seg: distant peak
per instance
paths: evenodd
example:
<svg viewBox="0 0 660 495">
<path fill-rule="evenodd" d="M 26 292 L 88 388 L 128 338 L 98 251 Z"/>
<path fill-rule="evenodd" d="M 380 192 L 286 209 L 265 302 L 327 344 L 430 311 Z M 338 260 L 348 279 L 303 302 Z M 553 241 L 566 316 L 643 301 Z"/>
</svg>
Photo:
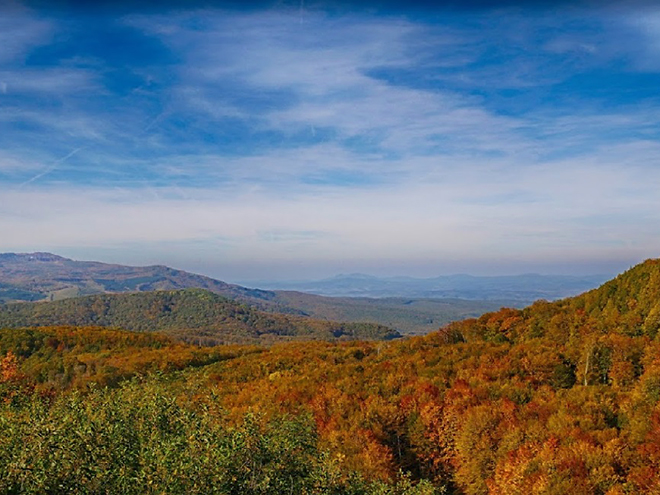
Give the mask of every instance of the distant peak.
<svg viewBox="0 0 660 495">
<path fill-rule="evenodd" d="M 348 274 L 339 274 L 331 278 L 331 280 L 352 279 L 370 280 L 377 279 L 377 277 L 370 275 L 359 273 L 352 273 Z"/>
<path fill-rule="evenodd" d="M 27 261 L 39 261 L 43 262 L 66 261 L 71 261 L 70 259 L 59 256 L 51 253 L 45 252 L 34 252 L 32 253 L 4 253 L 0 254 L 0 258 L 9 259 L 19 259 Z"/>
</svg>

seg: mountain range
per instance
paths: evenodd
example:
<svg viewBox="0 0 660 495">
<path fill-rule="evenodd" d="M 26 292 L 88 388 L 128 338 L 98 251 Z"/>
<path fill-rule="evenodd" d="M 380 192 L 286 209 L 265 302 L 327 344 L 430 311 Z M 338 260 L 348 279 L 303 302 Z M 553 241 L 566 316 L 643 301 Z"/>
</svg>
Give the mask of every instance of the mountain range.
<svg viewBox="0 0 660 495">
<path fill-rule="evenodd" d="M 201 288 L 234 299 L 261 301 L 264 305 L 275 296 L 272 292 L 249 289 L 203 276 L 159 265 L 140 267 L 104 263 L 92 261 L 77 261 L 49 253 L 39 252 L 35 253 L 0 253 L 0 302 L 16 301 L 55 300 L 102 293 L 137 292 L 160 290 L 172 290 L 188 288 Z"/>
<path fill-rule="evenodd" d="M 520 307 L 526 302 L 514 299 L 468 300 L 456 299 L 420 299 L 404 297 L 378 298 L 328 297 L 295 291 L 265 290 L 248 288 L 161 265 L 138 267 L 89 261 L 76 261 L 49 253 L 0 253 L 0 303 L 42 301 L 56 302 L 60 300 L 92 295 L 175 290 L 195 288 L 207 290 L 241 304 L 246 304 L 255 310 L 328 320 L 385 325 L 403 333 L 428 333 L 449 322 L 479 315 L 487 311 L 496 310 L 503 306 Z"/>
<path fill-rule="evenodd" d="M 402 277 L 377 277 L 358 273 L 341 275 L 316 281 L 253 281 L 248 283 L 257 286 L 274 290 L 291 290 L 335 297 L 363 297 L 454 298 L 470 300 L 511 300 L 526 304 L 539 299 L 554 300 L 579 294 L 598 286 L 609 279 L 612 275 L 586 275 L 582 276 L 526 274 L 507 276 L 474 276 L 461 274 L 424 278 Z"/>
</svg>

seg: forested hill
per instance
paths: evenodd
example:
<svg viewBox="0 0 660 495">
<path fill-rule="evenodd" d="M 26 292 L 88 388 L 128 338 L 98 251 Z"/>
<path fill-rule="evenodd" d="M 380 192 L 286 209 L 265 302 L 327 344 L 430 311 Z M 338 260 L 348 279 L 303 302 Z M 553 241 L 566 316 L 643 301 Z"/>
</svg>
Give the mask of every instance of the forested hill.
<svg viewBox="0 0 660 495">
<path fill-rule="evenodd" d="M 578 296 L 554 302 L 539 301 L 522 310 L 504 309 L 494 313 L 487 313 L 476 319 L 470 319 L 449 324 L 443 331 L 448 339 L 458 341 L 487 340 L 497 342 L 519 342 L 540 337 L 546 337 L 579 345 L 586 339 L 595 339 L 610 333 L 632 337 L 643 336 L 654 340 L 660 326 L 660 260 L 653 259 L 637 265 L 598 288 Z"/>
<path fill-rule="evenodd" d="M 107 294 L 81 297 L 51 302 L 17 303 L 0 306 L 0 328 L 34 327 L 60 325 L 112 327 L 141 332 L 162 332 L 191 342 L 207 344 L 245 343 L 270 343 L 297 339 L 344 340 L 349 339 L 386 340 L 401 336 L 396 331 L 381 325 L 366 323 L 346 323 L 318 320 L 306 317 L 263 312 L 202 289 L 184 289 L 186 290 L 145 292 L 126 294 Z"/>
<path fill-rule="evenodd" d="M 660 340 L 657 335 L 660 294 L 660 261 L 654 260 L 641 264 L 595 290 L 557 303 L 539 302 L 523 310 L 503 310 L 451 325 L 426 336 L 380 345 L 355 343 L 352 348 L 315 344 L 293 345 L 209 366 L 210 376 L 228 409 L 238 411 L 254 409 L 270 413 L 312 411 L 325 445 L 346 455 L 346 464 L 374 476 L 391 476 L 400 470 L 411 472 L 416 479 L 428 479 L 448 493 L 475 495 L 553 494 L 604 495 L 660 493 Z M 255 370 L 249 383 L 244 382 L 245 369 Z"/>
<path fill-rule="evenodd" d="M 113 386 L 131 377 L 152 372 L 169 372 L 189 368 L 197 368 L 225 359 L 231 359 L 250 352 L 263 352 L 262 348 L 254 346 L 229 346 L 201 347 L 183 343 L 164 335 L 155 333 L 138 333 L 98 327 L 62 327 L 7 329 L 0 330 L 0 356 L 13 355 L 17 363 L 21 363 L 21 372 L 27 374 L 38 387 L 62 389 L 73 388 L 83 389 L 93 383 L 98 386 Z M 0 376 L 0 398 L 3 390 L 2 383 L 6 384 L 8 368 L 6 360 L 0 367 L 6 376 Z"/>
<path fill-rule="evenodd" d="M 647 261 L 591 292 L 555 303 L 539 302 L 523 310 L 504 310 L 448 326 L 432 334 L 387 342 L 294 342 L 262 348 L 204 349 L 153 339 L 143 340 L 113 332 L 90 336 L 91 329 L 4 330 L 0 335 L 0 352 L 9 351 L 0 363 L 0 492 L 16 493 L 30 482 L 34 493 L 56 492 L 65 486 L 72 492 L 125 491 L 136 479 L 153 481 L 160 491 L 190 493 L 206 493 L 221 480 L 228 482 L 222 493 L 270 494 L 285 493 L 514 495 L 527 494 L 614 495 L 660 493 L 660 340 L 657 335 L 660 292 L 660 261 Z M 312 435 L 304 438 L 296 428 L 279 443 L 263 438 L 203 435 L 191 418 L 205 418 L 209 428 L 242 426 L 249 410 L 263 418 L 256 432 L 302 420 Z M 352 490 L 326 486 L 351 480 L 356 471 L 365 480 L 412 484 L 415 489 Z M 294 455 L 302 450 L 297 438 L 319 449 L 309 461 L 325 470 L 288 473 L 289 466 L 311 466 Z M 183 370 L 121 385 L 123 377 L 170 367 Z M 113 385 L 115 375 L 118 389 L 94 389 L 85 396 L 66 392 L 70 386 L 84 389 L 92 381 Z M 119 339 L 148 358 L 137 364 L 113 343 Z M 33 439 L 46 439 L 43 448 L 24 449 Z M 51 388 L 62 396 L 54 402 L 45 393 Z M 287 485 L 272 485 L 284 472 Z M 255 478 L 269 490 L 252 489 Z M 227 462 L 237 458 L 238 472 Z M 129 468 L 130 485 L 122 484 Z M 92 457 L 101 461 L 93 464 L 83 461 Z"/>
</svg>

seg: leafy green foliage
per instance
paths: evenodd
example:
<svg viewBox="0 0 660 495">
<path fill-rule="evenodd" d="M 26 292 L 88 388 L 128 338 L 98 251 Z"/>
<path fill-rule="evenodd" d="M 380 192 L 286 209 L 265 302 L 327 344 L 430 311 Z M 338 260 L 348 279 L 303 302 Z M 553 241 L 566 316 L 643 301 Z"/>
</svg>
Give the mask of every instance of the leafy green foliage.
<svg viewBox="0 0 660 495">
<path fill-rule="evenodd" d="M 6 406 L 0 409 L 0 492 L 5 493 L 157 494 L 161 493 L 275 495 L 286 493 L 307 494 L 335 494 L 430 495 L 438 492 L 426 484 L 414 486 L 405 478 L 398 484 L 368 483 L 355 474 L 341 473 L 337 464 L 319 449 L 314 424 L 309 418 L 284 417 L 267 423 L 248 413 L 237 426 L 228 426 L 213 403 L 213 397 L 207 396 L 205 402 L 196 406 L 180 399 L 165 385 L 155 380 L 131 382 L 114 391 L 96 390 L 86 395 L 72 394 L 60 397 L 51 404 L 37 397 L 22 407 Z"/>
</svg>

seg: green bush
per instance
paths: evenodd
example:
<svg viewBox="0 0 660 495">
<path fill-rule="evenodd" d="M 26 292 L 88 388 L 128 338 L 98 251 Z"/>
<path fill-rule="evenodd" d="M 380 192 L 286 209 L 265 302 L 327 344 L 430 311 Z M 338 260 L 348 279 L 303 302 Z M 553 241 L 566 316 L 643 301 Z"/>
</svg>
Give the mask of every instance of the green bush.
<svg viewBox="0 0 660 495">
<path fill-rule="evenodd" d="M 6 404 L 0 409 L 0 493 L 163 494 L 277 495 L 282 494 L 424 495 L 436 493 L 431 485 L 411 483 L 405 476 L 395 484 L 367 482 L 353 474 L 340 472 L 340 467 L 318 448 L 314 422 L 308 417 L 284 417 L 268 422 L 253 414 L 247 414 L 239 426 L 229 426 L 212 402 L 212 396 L 193 403 L 177 397 L 165 384 L 154 379 L 145 381 L 134 380 L 115 390 L 96 390 L 86 395 L 73 393 L 61 396 L 52 403 L 36 396 L 22 405 Z"/>
</svg>

